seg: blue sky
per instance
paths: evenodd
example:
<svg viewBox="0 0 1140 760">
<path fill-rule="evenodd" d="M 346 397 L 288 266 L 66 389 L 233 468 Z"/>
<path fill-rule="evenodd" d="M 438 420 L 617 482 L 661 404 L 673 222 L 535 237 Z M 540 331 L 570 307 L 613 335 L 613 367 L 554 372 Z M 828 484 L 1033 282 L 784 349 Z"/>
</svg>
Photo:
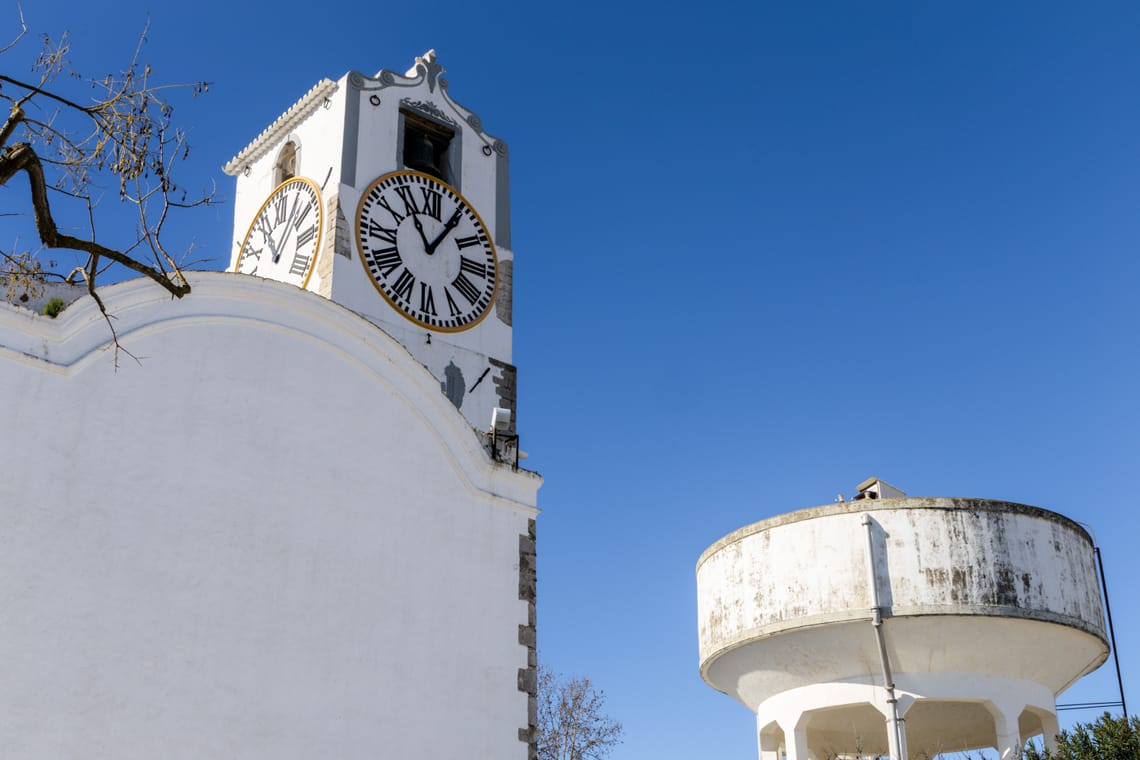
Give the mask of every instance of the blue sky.
<svg viewBox="0 0 1140 760">
<path fill-rule="evenodd" d="M 738 527 L 780 513 L 829 502 L 871 474 L 914 494 L 1005 499 L 1050 508 L 1091 526 L 1103 550 L 1129 700 L 1140 710 L 1140 605 L 1131 586 L 1140 571 L 1134 473 L 1140 453 L 1136 297 L 1140 268 L 1140 6 L 1132 4 L 850 2 L 740 3 L 403 3 L 276 4 L 119 2 L 98 4 L 40 0 L 24 9 L 32 32 L 71 31 L 76 65 L 94 74 L 123 65 L 149 16 L 148 60 L 161 81 L 212 81 L 209 95 L 177 104 L 195 150 L 181 177 L 192 188 L 216 182 L 222 201 L 234 191 L 220 167 L 321 77 L 408 67 L 425 49 L 436 48 L 456 97 L 511 146 L 515 279 L 515 356 L 520 378 L 519 425 L 529 465 L 545 475 L 539 524 L 539 637 L 543 658 L 558 670 L 592 676 L 627 729 L 618 758 L 756 757 L 753 723 L 747 710 L 702 683 L 697 668 L 694 566 L 704 547 Z M 222 268 L 229 256 L 233 209 L 225 203 L 183 220 L 175 230 Z M 1117 698 L 1111 662 L 1060 698 L 1063 703 Z M 8 54 L 5 71 L 20 71 L 35 43 Z"/>
</svg>

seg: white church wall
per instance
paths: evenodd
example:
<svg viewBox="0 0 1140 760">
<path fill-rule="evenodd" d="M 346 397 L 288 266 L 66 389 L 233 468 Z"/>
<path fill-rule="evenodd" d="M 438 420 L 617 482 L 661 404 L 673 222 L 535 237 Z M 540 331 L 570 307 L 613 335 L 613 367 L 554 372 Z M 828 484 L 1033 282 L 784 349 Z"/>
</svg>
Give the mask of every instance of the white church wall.
<svg viewBox="0 0 1140 760">
<path fill-rule="evenodd" d="M 112 286 L 104 293 L 124 346 L 142 360 L 121 356 L 116 372 L 104 322 L 87 298 L 74 303 L 55 321 L 0 304 L 0 388 L 11 401 L 3 410 L 6 476 L 0 485 L 0 597 L 5 600 L 3 656 L 0 660 L 0 742 L 6 758 L 83 757 L 129 758 L 526 757 L 528 696 L 517 687 L 533 653 L 520 642 L 533 610 L 520 595 L 520 539 L 531 529 L 539 477 L 491 462 L 471 428 L 439 390 L 439 382 L 383 332 L 336 304 L 286 285 L 232 274 L 195 274 L 192 295 L 174 302 L 150 283 L 135 281 Z"/>
</svg>

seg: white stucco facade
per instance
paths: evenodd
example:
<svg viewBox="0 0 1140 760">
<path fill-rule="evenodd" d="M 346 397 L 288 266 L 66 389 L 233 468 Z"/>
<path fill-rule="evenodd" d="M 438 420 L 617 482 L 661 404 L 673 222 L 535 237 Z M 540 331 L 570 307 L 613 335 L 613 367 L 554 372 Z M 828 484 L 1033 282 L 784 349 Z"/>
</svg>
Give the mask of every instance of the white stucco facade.
<svg viewBox="0 0 1140 760">
<path fill-rule="evenodd" d="M 742 528 L 717 542 L 701 556 L 697 571 L 701 672 L 707 682 L 755 711 L 762 760 L 773 760 L 782 746 L 790 760 L 804 760 L 837 753 L 920 757 L 950 751 L 996 746 L 1003 758 L 1017 758 L 1026 738 L 1043 733 L 1050 739 L 1057 730 L 1055 695 L 1105 661 L 1108 651 L 1091 541 L 1085 530 L 1062 516 L 1034 507 L 975 499 L 888 498 L 882 500 L 839 503 L 783 515 Z"/>
<path fill-rule="evenodd" d="M 141 360 L 121 356 L 116 371 L 107 326 L 89 298 L 78 299 L 55 320 L 0 303 L 0 381 L 5 475 L 0 484 L 0 736 L 3 758 L 223 758 L 528 757 L 528 696 L 523 683 L 533 664 L 533 533 L 538 476 L 491 460 L 478 433 L 443 394 L 437 379 L 390 335 L 338 304 L 288 285 L 229 273 L 191 274 L 192 295 L 177 301 L 146 280 L 116 284 L 102 290 L 123 346 Z"/>
</svg>

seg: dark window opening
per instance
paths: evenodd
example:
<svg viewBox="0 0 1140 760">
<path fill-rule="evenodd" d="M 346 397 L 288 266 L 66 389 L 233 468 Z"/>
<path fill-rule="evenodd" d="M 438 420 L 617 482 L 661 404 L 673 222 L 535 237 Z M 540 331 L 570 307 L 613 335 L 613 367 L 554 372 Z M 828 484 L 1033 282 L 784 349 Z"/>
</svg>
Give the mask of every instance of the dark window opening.
<svg viewBox="0 0 1140 760">
<path fill-rule="evenodd" d="M 455 131 L 413 113 L 403 111 L 404 132 L 403 137 L 403 163 L 406 168 L 425 173 L 447 182 L 452 183 L 448 152 Z"/>
</svg>

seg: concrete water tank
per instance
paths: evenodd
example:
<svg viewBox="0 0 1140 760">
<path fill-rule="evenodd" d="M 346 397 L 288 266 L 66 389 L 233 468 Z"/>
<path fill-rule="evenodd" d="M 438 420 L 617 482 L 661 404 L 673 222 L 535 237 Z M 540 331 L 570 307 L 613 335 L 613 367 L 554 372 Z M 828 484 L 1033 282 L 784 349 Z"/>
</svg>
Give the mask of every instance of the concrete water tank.
<svg viewBox="0 0 1140 760">
<path fill-rule="evenodd" d="M 868 498 L 793 512 L 756 523 L 727 535 L 703 553 L 697 565 L 700 665 L 705 681 L 756 712 L 761 760 L 801 760 L 872 755 L 919 758 L 943 752 L 995 747 L 1003 758 L 1018 758 L 1027 738 L 1043 733 L 1049 741 L 1057 730 L 1055 696 L 1104 662 L 1108 653 L 1092 540 L 1082 527 L 1061 515 L 1032 506 L 979 499 L 949 498 Z"/>
</svg>

